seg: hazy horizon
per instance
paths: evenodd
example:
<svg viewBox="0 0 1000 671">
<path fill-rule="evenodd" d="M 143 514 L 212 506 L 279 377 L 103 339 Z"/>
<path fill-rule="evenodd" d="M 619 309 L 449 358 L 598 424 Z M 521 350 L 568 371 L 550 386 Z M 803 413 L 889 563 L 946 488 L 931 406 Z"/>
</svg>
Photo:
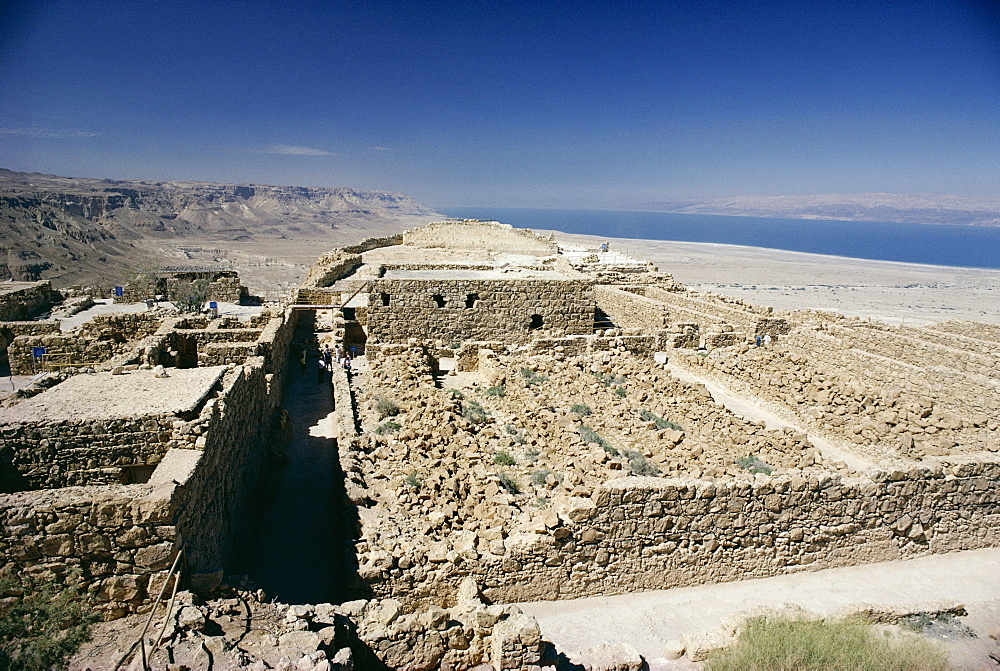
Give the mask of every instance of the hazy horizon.
<svg viewBox="0 0 1000 671">
<path fill-rule="evenodd" d="M 44 3 L 12 1 L 0 7 L 5 33 L 0 43 L 0 163 L 13 170 L 79 177 L 346 187 L 405 193 L 436 209 L 472 206 L 579 209 L 631 209 L 653 202 L 767 196 L 876 193 L 999 196 L 1000 180 L 1000 11 L 988 2 L 838 3 L 641 2 L 618 6 L 605 3 L 234 3 L 80 3 L 58 0 Z"/>
</svg>

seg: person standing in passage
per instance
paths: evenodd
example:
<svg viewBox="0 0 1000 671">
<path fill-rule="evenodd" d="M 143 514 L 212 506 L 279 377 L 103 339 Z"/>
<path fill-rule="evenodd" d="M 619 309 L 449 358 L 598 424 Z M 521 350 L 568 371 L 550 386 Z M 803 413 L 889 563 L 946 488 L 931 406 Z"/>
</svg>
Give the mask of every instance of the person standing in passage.
<svg viewBox="0 0 1000 671">
<path fill-rule="evenodd" d="M 769 334 L 765 334 L 763 340 L 765 347 L 769 346 L 771 342 L 771 337 Z"/>
<path fill-rule="evenodd" d="M 301 347 L 301 354 L 299 360 L 300 366 L 300 370 L 301 374 L 305 374 L 307 366 L 307 352 L 305 347 Z"/>
<path fill-rule="evenodd" d="M 321 352 L 318 357 L 317 364 L 317 382 L 319 383 L 323 382 L 326 369 L 326 362 Z"/>
<path fill-rule="evenodd" d="M 762 339 L 761 335 L 757 334 L 755 337 L 755 341 L 756 347 L 760 347 L 762 344 Z"/>
</svg>

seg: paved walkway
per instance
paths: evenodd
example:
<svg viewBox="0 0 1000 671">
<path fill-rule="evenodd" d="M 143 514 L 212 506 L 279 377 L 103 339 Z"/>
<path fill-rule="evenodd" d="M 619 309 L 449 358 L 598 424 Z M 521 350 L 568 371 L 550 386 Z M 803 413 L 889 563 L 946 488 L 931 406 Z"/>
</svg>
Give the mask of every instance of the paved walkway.
<svg viewBox="0 0 1000 671">
<path fill-rule="evenodd" d="M 836 613 L 847 606 L 864 603 L 887 607 L 952 600 L 965 604 L 971 620 L 981 628 L 980 639 L 990 646 L 985 629 L 1000 625 L 1000 548 L 926 556 L 915 559 L 791 574 L 775 577 L 615 596 L 518 604 L 521 609 L 537 617 L 544 638 L 554 643 L 559 651 L 573 652 L 601 644 L 630 643 L 649 661 L 663 656 L 664 643 L 717 628 L 728 618 L 740 612 L 759 607 L 776 607 L 789 602 L 821 615 Z"/>
</svg>

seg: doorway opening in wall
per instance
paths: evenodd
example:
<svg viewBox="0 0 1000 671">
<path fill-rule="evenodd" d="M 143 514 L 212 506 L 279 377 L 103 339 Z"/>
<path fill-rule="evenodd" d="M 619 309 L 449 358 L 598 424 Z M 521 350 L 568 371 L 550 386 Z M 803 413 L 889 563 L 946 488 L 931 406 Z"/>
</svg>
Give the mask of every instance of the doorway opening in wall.
<svg viewBox="0 0 1000 671">
<path fill-rule="evenodd" d="M 143 464 L 139 465 L 122 466 L 120 477 L 121 484 L 143 484 L 148 482 L 156 467 L 155 465 L 150 465 Z"/>
<path fill-rule="evenodd" d="M 594 325 L 595 329 L 605 329 L 614 328 L 615 326 L 611 319 L 604 311 L 598 308 L 595 311 Z"/>
<path fill-rule="evenodd" d="M 465 308 L 470 309 L 474 308 L 479 300 L 479 295 L 476 293 L 472 293 L 467 295 L 465 303 Z"/>
<path fill-rule="evenodd" d="M 380 296 L 382 306 L 390 306 L 390 294 L 386 293 L 381 293 Z"/>
<path fill-rule="evenodd" d="M 351 321 L 356 320 L 356 308 L 344 307 L 342 309 L 343 318 L 347 321 Z"/>
<path fill-rule="evenodd" d="M 445 300 L 443 296 L 444 295 L 436 294 L 432 296 L 435 303 L 438 308 L 443 308 L 445 305 Z"/>
<path fill-rule="evenodd" d="M 544 325 L 543 318 L 537 314 L 533 314 L 530 318 L 530 322 L 528 328 L 529 331 L 539 330 Z"/>
<path fill-rule="evenodd" d="M 198 365 L 198 346 L 197 339 L 192 336 L 178 336 L 176 343 L 176 352 L 177 350 L 176 365 L 177 368 L 196 368 Z"/>
</svg>

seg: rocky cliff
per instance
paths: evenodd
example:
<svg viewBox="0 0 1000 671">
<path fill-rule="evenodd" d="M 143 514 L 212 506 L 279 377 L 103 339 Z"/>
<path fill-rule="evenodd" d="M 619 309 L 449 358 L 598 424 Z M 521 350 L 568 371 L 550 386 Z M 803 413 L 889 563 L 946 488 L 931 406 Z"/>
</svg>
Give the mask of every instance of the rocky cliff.
<svg viewBox="0 0 1000 671">
<path fill-rule="evenodd" d="M 320 238 L 341 227 L 390 222 L 418 225 L 435 213 L 404 194 L 336 188 L 69 178 L 36 173 L 22 173 L 0 169 L 0 276 L 21 280 L 52 279 L 56 284 L 120 279 L 124 267 L 155 256 L 157 243 L 188 238 L 200 240 L 239 241 L 296 237 Z"/>
</svg>

